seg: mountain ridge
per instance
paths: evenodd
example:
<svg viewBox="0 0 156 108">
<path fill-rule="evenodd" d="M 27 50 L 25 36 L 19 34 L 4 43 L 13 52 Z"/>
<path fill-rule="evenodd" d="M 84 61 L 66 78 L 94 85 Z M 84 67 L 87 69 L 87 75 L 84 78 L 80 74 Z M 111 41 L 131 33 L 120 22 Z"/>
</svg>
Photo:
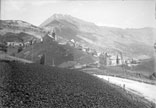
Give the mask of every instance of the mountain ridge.
<svg viewBox="0 0 156 108">
<path fill-rule="evenodd" d="M 156 29 L 148 27 L 137 29 L 131 29 L 127 28 L 127 29 L 116 28 L 110 27 L 98 26 L 93 23 L 90 23 L 74 17 L 73 17 L 69 15 L 55 14 L 42 23 L 40 27 L 34 26 L 24 21 L 16 20 L 2 20 L 0 21 L 1 25 L 1 29 L 0 32 L 1 34 L 5 33 L 9 31 L 17 33 L 24 32 L 25 32 L 33 36 L 38 38 L 42 38 L 46 35 L 48 31 L 54 30 L 55 31 L 59 42 L 59 39 L 62 39 L 62 41 L 69 41 L 73 39 L 77 42 L 82 46 L 87 47 L 94 49 L 96 49 L 96 51 L 100 53 L 105 52 L 106 49 L 114 50 L 112 49 L 118 50 L 124 54 L 124 56 L 133 57 L 138 57 L 145 56 L 150 58 L 153 54 L 153 45 L 156 38 L 155 36 L 156 32 Z"/>
<path fill-rule="evenodd" d="M 43 27 L 45 25 L 47 25 L 45 24 L 51 21 L 49 20 L 58 20 L 65 19 L 72 22 L 73 18 L 75 22 L 76 21 L 80 21 L 78 22 L 88 23 L 94 25 L 96 24 L 89 22 L 88 22 L 80 19 L 67 14 L 54 14 L 46 20 L 38 26 Z"/>
<path fill-rule="evenodd" d="M 43 28 L 50 30 L 53 29 L 55 30 L 57 35 L 64 38 L 69 40 L 73 39 L 85 46 L 89 46 L 93 48 L 98 49 L 98 48 L 103 49 L 99 52 L 104 52 L 102 51 L 106 49 L 104 48 L 116 49 L 118 49 L 122 51 L 124 53 L 126 53 L 126 56 L 129 56 L 129 54 L 136 57 L 144 55 L 144 54 L 150 57 L 153 52 L 152 51 L 154 40 L 156 39 L 155 37 L 155 33 L 156 29 L 148 27 L 144 28 L 136 29 L 126 29 L 116 28 L 110 27 L 98 26 L 92 23 L 86 22 L 80 19 L 73 17 L 69 15 L 59 15 L 55 14 L 49 18 L 41 24 Z M 119 43 L 118 48 L 117 48 L 116 43 L 116 42 Z M 145 48 L 143 52 L 142 46 L 145 46 Z M 136 53 L 134 53 L 138 51 L 140 51 L 140 54 Z M 122 50 L 124 49 L 128 50 L 126 51 Z M 136 49 L 135 47 L 132 47 L 136 45 Z M 149 52 L 148 54 L 145 52 Z M 149 50 L 150 48 L 150 52 Z"/>
</svg>

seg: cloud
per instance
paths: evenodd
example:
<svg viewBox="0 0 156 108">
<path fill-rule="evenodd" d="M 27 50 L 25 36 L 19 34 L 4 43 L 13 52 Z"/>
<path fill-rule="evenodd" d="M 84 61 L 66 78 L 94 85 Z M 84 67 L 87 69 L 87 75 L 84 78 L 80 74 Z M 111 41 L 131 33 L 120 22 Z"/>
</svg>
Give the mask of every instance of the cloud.
<svg viewBox="0 0 156 108">
<path fill-rule="evenodd" d="M 20 9 L 19 5 L 16 4 L 19 2 L 15 1 L 8 0 L 4 1 L 6 0 L 2 0 L 2 9 L 6 9 L 4 10 L 9 9 L 19 10 Z"/>
<path fill-rule="evenodd" d="M 2 0 L 2 8 L 6 10 L 13 10 L 18 11 L 22 9 L 27 5 L 29 5 L 27 4 L 29 3 L 24 0 L 19 0 L 21 1 L 17 0 Z"/>
<path fill-rule="evenodd" d="M 147 2 L 143 1 L 137 2 L 139 1 L 128 2 L 125 0 L 123 3 L 122 1 L 118 2 L 113 2 L 113 0 L 110 1 L 106 0 L 96 0 L 98 1 L 92 0 L 2 0 L 2 4 L 1 17 L 3 19 L 18 19 L 27 21 L 32 23 L 36 25 L 40 24 L 42 21 L 51 16 L 51 14 L 57 13 L 68 14 L 79 18 L 85 20 L 96 23 L 99 25 L 105 25 L 125 27 L 130 27 L 134 26 L 138 27 L 146 25 L 147 26 L 155 26 L 156 24 L 152 23 L 155 16 L 153 16 L 155 12 L 153 9 L 155 9 L 154 5 L 152 4 L 155 2 Z"/>
<path fill-rule="evenodd" d="M 31 2 L 32 5 L 37 6 L 41 6 L 51 3 L 58 3 L 60 1 L 58 0 L 50 0 L 52 1 L 48 0 L 39 0 L 41 1 L 37 0 L 35 0 Z"/>
</svg>

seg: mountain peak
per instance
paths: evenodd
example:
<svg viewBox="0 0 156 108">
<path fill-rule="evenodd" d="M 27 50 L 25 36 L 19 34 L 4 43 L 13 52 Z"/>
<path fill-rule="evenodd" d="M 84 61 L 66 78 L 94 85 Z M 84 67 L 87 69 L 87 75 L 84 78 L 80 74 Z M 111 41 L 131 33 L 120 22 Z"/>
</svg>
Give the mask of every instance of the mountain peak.
<svg viewBox="0 0 156 108">
<path fill-rule="evenodd" d="M 73 17 L 71 15 L 63 14 L 56 14 L 58 13 L 54 14 L 50 17 L 54 19 L 60 19 L 69 18 Z"/>
<path fill-rule="evenodd" d="M 60 20 L 64 20 L 74 24 L 87 25 L 91 25 L 95 26 L 95 24 L 90 22 L 85 21 L 80 19 L 67 14 L 53 14 L 52 16 L 48 18 L 45 22 L 44 22 L 39 26 L 43 27 L 49 23 L 55 20 L 59 21 Z"/>
<path fill-rule="evenodd" d="M 72 17 L 71 15 L 63 14 L 56 14 L 58 13 L 54 14 L 50 17 L 44 22 L 40 25 L 42 27 L 55 20 L 65 20 L 70 22 L 72 20 L 77 18 Z"/>
</svg>

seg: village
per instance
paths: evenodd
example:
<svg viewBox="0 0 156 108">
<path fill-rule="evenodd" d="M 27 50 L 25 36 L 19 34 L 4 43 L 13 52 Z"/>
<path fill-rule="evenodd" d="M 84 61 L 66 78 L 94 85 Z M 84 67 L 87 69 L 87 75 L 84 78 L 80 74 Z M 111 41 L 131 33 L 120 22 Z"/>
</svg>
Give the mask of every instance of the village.
<svg viewBox="0 0 156 108">
<path fill-rule="evenodd" d="M 108 51 L 103 52 L 99 52 L 95 50 L 97 49 L 94 49 L 81 45 L 82 44 L 78 42 L 73 39 L 70 39 L 72 40 L 68 40 L 63 42 L 57 42 L 61 45 L 67 45 L 67 44 L 77 49 L 82 51 L 95 57 L 99 58 L 99 59 L 96 63 L 98 67 L 101 66 L 116 66 L 125 65 L 130 67 L 138 65 L 141 62 L 138 59 L 134 58 L 126 58 L 126 59 L 123 57 L 122 52 L 119 51 L 116 53 L 115 54 Z M 47 35 L 50 37 L 55 41 L 59 41 L 57 39 L 60 37 L 56 36 L 54 29 Z"/>
<path fill-rule="evenodd" d="M 78 42 L 73 39 L 61 42 L 58 41 L 59 36 L 57 36 L 54 30 L 54 29 L 50 31 L 46 34 L 48 36 L 54 41 L 58 42 L 58 44 L 63 45 L 68 45 L 82 51 L 95 57 L 98 58 L 98 62 L 97 60 L 96 65 L 97 67 L 104 66 L 118 66 L 125 65 L 130 67 L 138 65 L 140 62 L 139 60 L 132 58 L 125 59 L 122 54 L 122 52 L 113 53 L 108 51 L 103 52 L 99 52 L 95 50 L 97 49 L 90 48 L 82 45 Z M 41 38 L 39 39 L 34 39 L 24 42 L 16 41 L 12 41 L 0 43 L 0 51 L 3 52 L 7 52 L 7 49 L 10 48 L 16 48 L 17 50 L 16 52 L 18 53 L 27 47 L 37 43 L 39 43 L 43 42 L 43 39 Z"/>
</svg>

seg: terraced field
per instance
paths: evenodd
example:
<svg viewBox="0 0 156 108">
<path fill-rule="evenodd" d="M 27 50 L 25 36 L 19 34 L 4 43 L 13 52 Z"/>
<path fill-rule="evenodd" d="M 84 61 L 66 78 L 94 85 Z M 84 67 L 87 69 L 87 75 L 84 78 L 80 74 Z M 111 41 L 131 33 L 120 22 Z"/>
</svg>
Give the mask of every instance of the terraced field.
<svg viewBox="0 0 156 108">
<path fill-rule="evenodd" d="M 6 62 L 2 61 L 4 62 L 0 62 L 0 104 L 2 108 L 146 108 L 144 104 L 139 102 L 139 103 L 130 100 L 114 88 L 107 83 L 93 76 L 86 73 L 75 70 L 71 70 L 67 69 L 40 65 L 38 64 L 24 64 L 16 62 Z"/>
</svg>

